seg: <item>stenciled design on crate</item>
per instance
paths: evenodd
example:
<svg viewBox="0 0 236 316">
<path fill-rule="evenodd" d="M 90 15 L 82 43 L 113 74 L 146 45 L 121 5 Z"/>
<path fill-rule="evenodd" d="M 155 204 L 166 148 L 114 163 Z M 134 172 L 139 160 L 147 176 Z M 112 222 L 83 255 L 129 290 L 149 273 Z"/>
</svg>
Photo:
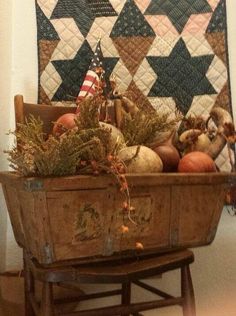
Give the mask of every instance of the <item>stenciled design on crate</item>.
<svg viewBox="0 0 236 316">
<path fill-rule="evenodd" d="M 119 209 L 121 202 L 120 200 L 118 206 L 117 204 L 117 209 L 112 216 L 111 223 L 110 232 L 114 233 L 115 237 L 120 240 L 121 226 L 124 222 L 129 228 L 129 236 L 138 238 L 142 233 L 142 236 L 151 234 L 150 233 L 153 218 L 152 207 L 153 202 L 151 196 L 142 196 L 132 197 L 132 203 L 134 206 L 134 210 L 131 215 L 134 222 L 135 223 L 131 223 L 127 216 L 125 216 L 123 210 Z M 85 203 L 79 210 L 76 215 L 74 235 L 73 244 L 80 242 L 98 239 L 102 237 L 102 231 L 101 216 L 102 216 L 98 210 L 98 205 L 87 203 Z"/>
<path fill-rule="evenodd" d="M 99 213 L 96 209 L 97 206 L 93 204 L 85 203 L 79 210 L 77 214 L 77 216 L 75 224 L 75 235 L 72 243 L 92 240 L 100 238 L 102 234 L 102 227 Z"/>
<path fill-rule="evenodd" d="M 188 116 L 191 114 L 207 116 L 210 110 L 215 106 L 222 106 L 231 112 L 230 88 L 228 76 L 226 9 L 225 0 L 144 0 L 72 0 L 37 0 L 36 6 L 38 26 L 39 70 L 39 103 L 56 104 L 73 104 L 82 84 L 99 37 L 103 53 L 107 79 L 112 74 L 116 76 L 118 83 L 118 88 L 121 92 L 130 91 L 148 112 L 151 107 L 174 111 L 176 108 Z M 226 149 L 216 163 L 225 170 L 230 169 Z"/>
</svg>

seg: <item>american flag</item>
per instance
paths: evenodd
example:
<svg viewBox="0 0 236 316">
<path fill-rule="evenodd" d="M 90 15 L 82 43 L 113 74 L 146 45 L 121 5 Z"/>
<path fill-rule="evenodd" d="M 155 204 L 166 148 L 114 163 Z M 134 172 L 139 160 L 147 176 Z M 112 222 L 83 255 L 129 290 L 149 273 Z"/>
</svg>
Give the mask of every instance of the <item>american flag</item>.
<svg viewBox="0 0 236 316">
<path fill-rule="evenodd" d="M 103 89 L 104 81 L 105 83 L 104 77 L 104 73 L 105 73 L 103 65 L 103 56 L 101 48 L 101 44 L 100 39 L 97 44 L 93 58 L 92 58 L 90 66 L 80 90 L 76 101 L 77 104 L 86 97 L 91 96 L 92 96 L 101 89 Z"/>
</svg>

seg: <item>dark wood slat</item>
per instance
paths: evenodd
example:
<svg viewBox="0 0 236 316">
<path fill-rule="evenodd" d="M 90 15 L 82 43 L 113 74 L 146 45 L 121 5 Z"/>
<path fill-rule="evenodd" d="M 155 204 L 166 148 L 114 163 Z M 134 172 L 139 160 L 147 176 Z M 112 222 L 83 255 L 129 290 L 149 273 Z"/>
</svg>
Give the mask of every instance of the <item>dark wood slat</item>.
<svg viewBox="0 0 236 316">
<path fill-rule="evenodd" d="M 40 316 L 40 306 L 35 299 L 34 295 L 31 292 L 29 295 L 29 299 L 34 312 L 36 316 Z M 33 314 L 26 314 L 26 316 L 33 316 Z"/>
<path fill-rule="evenodd" d="M 157 308 L 160 308 L 175 305 L 181 305 L 183 301 L 183 299 L 179 297 L 178 298 L 162 300 L 158 300 L 147 302 L 137 303 L 131 304 L 128 306 L 124 306 L 120 305 L 107 307 L 104 308 L 94 309 L 84 311 L 74 312 L 63 314 L 63 316 L 113 316 L 122 314 L 132 314 L 137 313 L 140 311 L 145 311 Z"/>
<path fill-rule="evenodd" d="M 121 304 L 124 305 L 130 305 L 131 301 L 131 283 L 129 282 L 127 282 L 122 284 L 122 295 Z M 131 314 L 129 313 L 122 313 L 121 316 L 128 316 Z"/>
<path fill-rule="evenodd" d="M 79 295 L 76 297 L 63 298 L 59 299 L 55 299 L 54 302 L 56 304 L 63 304 L 83 301 L 93 299 L 102 298 L 112 296 L 121 295 L 122 293 L 120 289 L 116 289 L 118 290 L 105 291 L 100 293 L 94 293 L 81 295 L 81 296 Z"/>
<path fill-rule="evenodd" d="M 183 304 L 183 316 L 194 316 L 196 315 L 195 300 L 194 296 L 194 292 L 191 275 L 189 266 L 183 266 L 181 269 L 181 294 L 184 299 Z"/>
<path fill-rule="evenodd" d="M 33 276 L 31 271 L 30 270 L 28 264 L 27 266 L 25 255 L 24 256 L 24 284 L 25 310 L 25 315 L 28 316 L 34 316 L 34 312 L 37 316 L 37 310 L 36 306 L 33 301 L 32 303 L 32 298 L 35 292 L 35 284 Z"/>
<path fill-rule="evenodd" d="M 59 282 L 58 281 L 57 286 L 79 292 L 78 295 L 85 295 L 85 292 L 80 288 L 80 284 L 79 284 L 76 282 Z"/>
<path fill-rule="evenodd" d="M 133 281 L 132 283 L 140 287 L 157 295 L 164 298 L 174 298 L 173 296 L 168 294 L 169 293 L 164 292 L 145 283 L 140 281 Z"/>
<path fill-rule="evenodd" d="M 43 283 L 42 292 L 42 299 L 40 309 L 40 316 L 55 316 L 54 311 L 53 299 L 52 286 L 53 286 L 52 283 L 45 282 Z"/>
</svg>

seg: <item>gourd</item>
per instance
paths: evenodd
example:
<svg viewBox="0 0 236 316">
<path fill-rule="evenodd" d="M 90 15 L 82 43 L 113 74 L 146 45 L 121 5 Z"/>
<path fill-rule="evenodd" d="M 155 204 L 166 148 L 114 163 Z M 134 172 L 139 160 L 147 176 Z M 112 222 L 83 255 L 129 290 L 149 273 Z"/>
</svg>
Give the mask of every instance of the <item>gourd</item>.
<svg viewBox="0 0 236 316">
<path fill-rule="evenodd" d="M 220 107 L 214 107 L 210 113 L 210 117 L 213 121 L 217 127 L 217 133 L 214 139 L 212 140 L 210 145 L 205 152 L 215 160 L 218 156 L 225 146 L 227 141 L 226 140 L 225 135 L 224 137 L 225 126 L 229 125 L 233 125 L 233 121 L 232 117 L 229 112 Z"/>
<path fill-rule="evenodd" d="M 226 145 L 225 130 L 229 125 L 233 125 L 233 121 L 232 117 L 229 112 L 224 109 L 220 107 L 214 107 L 211 111 L 209 117 L 207 121 L 207 126 L 210 119 L 215 123 L 216 129 L 216 133 L 214 138 L 210 140 L 207 135 L 200 130 L 196 129 L 191 129 L 186 131 L 180 135 L 179 139 L 180 143 L 185 144 L 185 153 L 192 151 L 201 151 L 206 153 L 214 160 L 216 159 Z M 209 127 L 207 131 L 209 131 Z"/>
<path fill-rule="evenodd" d="M 111 146 L 113 150 L 115 146 L 117 146 L 119 150 L 120 149 L 126 146 L 124 137 L 122 133 L 119 129 L 112 125 L 104 122 L 99 122 L 100 127 L 106 128 L 110 130 L 111 136 Z"/>
<path fill-rule="evenodd" d="M 174 146 L 172 140 L 175 133 L 175 131 L 174 131 L 167 140 L 163 143 L 159 145 L 153 149 L 159 156 L 161 159 L 163 163 L 163 171 L 166 172 L 176 171 L 180 160 L 180 156 L 178 151 Z"/>
<path fill-rule="evenodd" d="M 185 147 L 185 153 L 191 152 L 194 151 L 200 151 L 204 152 L 208 150 L 211 143 L 211 142 L 209 138 L 206 134 L 202 133 L 202 131 L 197 129 L 191 129 L 184 132 L 180 135 L 179 140 Z"/>
<path fill-rule="evenodd" d="M 131 147 L 126 147 L 121 150 L 118 154 L 119 159 L 123 161 L 126 166 L 126 172 L 131 173 L 157 173 L 162 172 L 163 168 L 163 164 L 161 158 L 154 151 L 149 148 L 145 146 L 129 146 Z"/>
</svg>

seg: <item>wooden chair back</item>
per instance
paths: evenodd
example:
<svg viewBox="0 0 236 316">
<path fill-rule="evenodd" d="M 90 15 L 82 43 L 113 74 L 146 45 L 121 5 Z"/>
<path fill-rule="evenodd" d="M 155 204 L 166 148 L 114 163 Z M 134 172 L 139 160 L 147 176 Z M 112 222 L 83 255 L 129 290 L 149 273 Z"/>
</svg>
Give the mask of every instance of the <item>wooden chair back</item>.
<svg viewBox="0 0 236 316">
<path fill-rule="evenodd" d="M 36 118 L 40 118 L 42 120 L 43 124 L 43 132 L 48 135 L 48 134 L 52 132 L 53 126 L 53 122 L 54 122 L 62 115 L 68 113 L 75 113 L 76 109 L 75 107 L 54 106 L 43 104 L 37 104 L 25 103 L 22 95 L 16 95 L 14 99 L 16 128 L 18 123 L 23 123 L 25 122 L 25 118 L 27 118 L 31 115 L 32 115 Z"/>
</svg>

